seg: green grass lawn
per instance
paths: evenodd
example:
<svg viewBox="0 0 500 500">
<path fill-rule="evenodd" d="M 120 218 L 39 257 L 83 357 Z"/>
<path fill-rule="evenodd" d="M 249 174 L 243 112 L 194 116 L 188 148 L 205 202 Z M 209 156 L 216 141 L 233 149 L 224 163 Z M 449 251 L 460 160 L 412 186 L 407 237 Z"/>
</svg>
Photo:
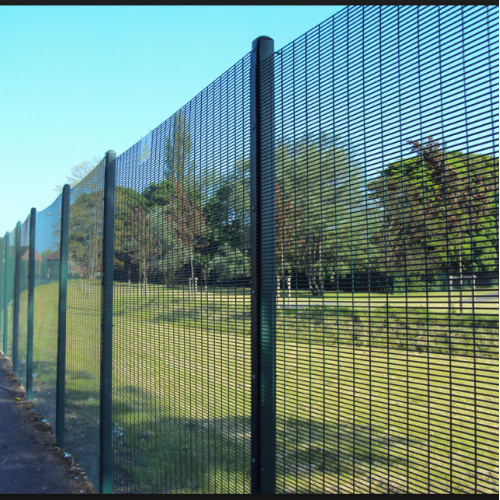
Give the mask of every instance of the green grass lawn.
<svg viewBox="0 0 500 500">
<path fill-rule="evenodd" d="M 444 320 L 430 307 L 404 308 L 404 312 L 382 301 L 362 294 L 348 297 L 352 306 L 318 307 L 321 302 L 312 298 L 310 307 L 294 310 L 278 309 L 276 313 L 276 463 L 278 492 L 498 492 L 498 317 L 490 309 L 469 314 L 450 312 L 445 304 Z M 149 293 L 138 295 L 136 285 L 115 283 L 113 354 L 114 492 L 224 493 L 250 491 L 250 367 L 250 294 L 248 289 L 208 289 L 208 297 L 201 286 L 197 300 L 190 300 L 186 288 L 149 285 Z M 68 290 L 67 404 L 68 449 L 96 481 L 99 396 L 99 281 L 84 289 L 81 282 L 72 281 Z M 262 429 L 263 440 L 269 439 L 269 429 Z M 300 302 L 310 300 L 300 292 Z"/>
</svg>

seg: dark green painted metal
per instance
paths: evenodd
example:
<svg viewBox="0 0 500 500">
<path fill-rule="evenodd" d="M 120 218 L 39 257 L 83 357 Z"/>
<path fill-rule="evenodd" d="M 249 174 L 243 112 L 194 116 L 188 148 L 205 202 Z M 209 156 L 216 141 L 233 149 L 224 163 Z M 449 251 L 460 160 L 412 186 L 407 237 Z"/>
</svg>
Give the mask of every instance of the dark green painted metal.
<svg viewBox="0 0 500 500">
<path fill-rule="evenodd" d="M 276 484 L 276 389 L 275 341 L 276 323 L 276 276 L 275 265 L 274 162 L 272 157 L 262 158 L 262 145 L 265 144 L 268 152 L 274 140 L 272 84 L 272 77 L 261 78 L 262 63 L 274 53 L 274 41 L 268 37 L 259 37 L 252 43 L 251 68 L 251 150 L 250 165 L 251 187 L 251 237 L 252 301 L 251 308 L 252 328 L 252 397 L 251 426 L 252 430 L 251 445 L 252 462 L 251 467 L 251 493 L 275 494 Z M 266 251 L 262 250 L 264 232 Z"/>
<path fill-rule="evenodd" d="M 59 284 L 58 326 L 57 367 L 56 398 L 56 440 L 57 444 L 60 448 L 64 448 L 65 416 L 65 374 L 66 352 L 66 313 L 67 291 L 68 269 L 68 243 L 69 235 L 70 187 L 67 183 L 63 189 L 61 212 L 61 224 L 60 237 Z"/>
<path fill-rule="evenodd" d="M 19 307 L 20 285 L 20 246 L 21 226 L 21 222 L 18 222 L 15 229 L 15 259 L 14 282 L 13 313 L 13 349 L 12 354 L 13 372 L 18 376 L 18 359 L 19 337 Z"/>
<path fill-rule="evenodd" d="M 113 485 L 112 428 L 112 345 L 113 323 L 113 272 L 114 250 L 114 217 L 115 165 L 116 153 L 112 151 L 107 151 L 106 156 L 104 188 L 103 233 L 102 237 L 101 292 L 101 370 L 100 393 L 100 462 L 99 489 L 100 493 L 112 493 Z"/>
<path fill-rule="evenodd" d="M 34 310 L 34 294 L 36 270 L 35 265 L 35 245 L 36 223 L 36 209 L 32 208 L 30 213 L 29 244 L 29 267 L 28 290 L 28 311 L 27 344 L 27 374 L 26 383 L 27 399 L 32 401 L 33 393 L 33 332 Z"/>
<path fill-rule="evenodd" d="M 4 267 L 4 280 L 3 287 L 4 285 L 3 303 L 2 305 L 4 313 L 3 318 L 3 351 L 5 356 L 7 355 L 8 339 L 8 308 L 7 285 L 7 275 L 9 267 L 9 234 L 10 233 L 6 232 L 3 239 L 5 260 Z"/>
</svg>

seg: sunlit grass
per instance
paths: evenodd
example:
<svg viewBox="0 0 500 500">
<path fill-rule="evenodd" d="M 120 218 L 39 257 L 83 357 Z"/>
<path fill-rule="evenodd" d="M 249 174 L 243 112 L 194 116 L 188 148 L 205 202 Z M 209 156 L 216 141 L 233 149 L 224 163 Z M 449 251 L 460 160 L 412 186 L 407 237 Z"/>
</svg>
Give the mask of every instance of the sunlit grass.
<svg viewBox="0 0 500 500">
<path fill-rule="evenodd" d="M 356 294 L 353 307 L 321 308 L 277 310 L 277 333 L 276 352 L 277 490 L 283 492 L 498 492 L 498 340 L 491 357 L 407 350 L 404 343 L 387 343 L 387 325 L 375 325 L 376 310 L 393 311 L 392 304 L 373 307 L 368 310 Z M 114 487 L 116 492 L 250 492 L 250 290 L 222 288 L 199 289 L 197 300 L 190 299 L 186 287 L 168 288 L 152 284 L 148 294 L 137 294 L 137 284 L 115 283 L 113 350 L 113 421 Z M 99 381 L 92 377 L 99 365 L 99 342 L 92 344 L 99 324 L 98 294 L 101 282 L 92 283 L 90 296 L 76 281 L 72 285 L 73 303 L 68 309 L 68 324 L 74 325 L 66 369 L 79 379 L 72 405 L 70 426 L 87 425 L 95 429 L 94 415 L 98 414 L 98 399 L 92 399 Z M 438 320 L 430 310 L 416 310 L 401 331 L 411 326 L 426 332 L 438 331 Z M 489 328 L 479 324 L 480 314 L 453 325 L 456 333 Z M 94 446 L 83 441 L 80 453 L 95 453 Z M 395 325 L 402 320 L 397 310 L 393 313 Z M 490 330 L 498 335 L 498 324 L 492 324 Z"/>
</svg>

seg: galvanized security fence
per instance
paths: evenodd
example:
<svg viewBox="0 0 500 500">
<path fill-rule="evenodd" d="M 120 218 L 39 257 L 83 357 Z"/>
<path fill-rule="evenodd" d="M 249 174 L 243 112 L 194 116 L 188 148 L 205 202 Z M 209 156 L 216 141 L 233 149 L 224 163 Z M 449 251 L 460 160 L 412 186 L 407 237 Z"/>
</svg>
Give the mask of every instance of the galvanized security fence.
<svg viewBox="0 0 500 500">
<path fill-rule="evenodd" d="M 498 7 L 471 6 L 401 7 L 349 6 L 276 53 L 272 39 L 260 36 L 246 55 L 175 114 L 117 158 L 111 150 L 85 179 L 64 191 L 46 211 L 35 213 L 0 241 L 0 306 L 3 350 L 34 402 L 55 428 L 58 443 L 82 465 L 99 491 L 121 493 L 392 493 L 498 493 Z"/>
</svg>

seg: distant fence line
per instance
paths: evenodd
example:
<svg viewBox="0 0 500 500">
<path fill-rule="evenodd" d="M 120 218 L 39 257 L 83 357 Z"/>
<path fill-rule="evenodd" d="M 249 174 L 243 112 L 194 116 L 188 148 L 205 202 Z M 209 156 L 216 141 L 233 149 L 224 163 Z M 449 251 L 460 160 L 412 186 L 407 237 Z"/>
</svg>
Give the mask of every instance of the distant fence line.
<svg viewBox="0 0 500 500">
<path fill-rule="evenodd" d="M 0 240 L 0 344 L 29 397 L 55 429 L 57 444 L 79 461 L 100 493 L 498 493 L 498 6 L 355 6 L 346 8 L 277 52 L 270 37 L 257 37 L 250 52 L 182 108 L 121 155 L 110 150 L 83 180 L 64 189 L 50 207 L 31 214 Z"/>
</svg>

